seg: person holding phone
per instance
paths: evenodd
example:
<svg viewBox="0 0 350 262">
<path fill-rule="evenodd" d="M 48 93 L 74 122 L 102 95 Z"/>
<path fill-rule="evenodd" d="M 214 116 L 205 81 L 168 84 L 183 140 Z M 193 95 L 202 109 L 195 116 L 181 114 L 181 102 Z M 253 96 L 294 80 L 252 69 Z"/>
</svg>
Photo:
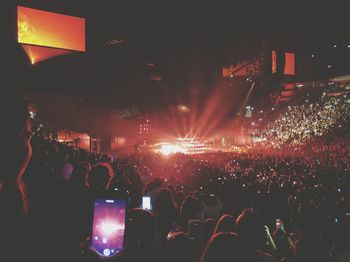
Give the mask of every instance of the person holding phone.
<svg viewBox="0 0 350 262">
<path fill-rule="evenodd" d="M 250 253 L 254 256 L 257 261 L 275 261 L 275 259 L 270 255 L 262 251 L 266 244 L 266 230 L 258 213 L 252 208 L 245 208 L 241 213 L 236 220 L 237 232 L 240 236 L 244 244 L 247 248 Z"/>
<path fill-rule="evenodd" d="M 277 218 L 275 221 L 276 225 L 275 227 L 275 231 L 273 233 L 273 239 L 275 240 L 276 248 L 279 257 L 287 257 L 292 255 L 292 250 L 294 249 L 294 245 L 292 241 L 289 237 L 286 231 L 283 223 L 281 219 Z"/>
<path fill-rule="evenodd" d="M 110 193 L 110 185 L 112 180 L 114 176 L 114 172 L 110 164 L 106 163 L 97 163 L 92 167 L 91 171 L 88 175 L 87 180 L 87 185 L 88 189 L 87 192 L 87 196 L 84 204 L 83 211 L 85 219 L 82 222 L 83 232 L 87 235 L 91 233 L 91 229 L 93 214 L 94 207 L 96 198 L 101 197 L 107 198 L 109 197 L 111 198 L 116 197 L 115 194 Z"/>
<path fill-rule="evenodd" d="M 124 209 L 121 205 L 125 200 L 118 200 L 114 203 L 111 203 L 110 199 L 98 199 L 96 203 L 102 203 L 101 207 L 94 211 L 95 215 L 94 218 L 93 233 L 90 242 L 85 242 L 82 249 L 83 258 L 87 261 L 114 261 L 162 261 L 161 256 L 162 254 L 156 244 L 155 233 L 155 219 L 153 214 L 149 211 L 137 208 L 129 210 L 125 216 L 124 229 L 124 236 L 117 233 L 117 230 L 122 230 L 121 227 L 106 226 L 107 228 L 109 239 L 103 239 L 103 237 L 107 232 L 98 232 L 101 231 L 107 231 L 97 225 L 101 222 L 101 215 L 98 209 L 103 208 L 105 212 L 105 201 L 108 200 L 111 209 L 109 215 L 113 214 L 115 211 L 115 215 Z M 109 223 L 115 222 L 119 221 L 119 226 L 122 224 L 122 221 L 117 219 L 109 219 Z M 113 238 L 113 234 L 116 237 L 113 239 L 117 241 L 109 242 L 110 238 Z"/>
</svg>

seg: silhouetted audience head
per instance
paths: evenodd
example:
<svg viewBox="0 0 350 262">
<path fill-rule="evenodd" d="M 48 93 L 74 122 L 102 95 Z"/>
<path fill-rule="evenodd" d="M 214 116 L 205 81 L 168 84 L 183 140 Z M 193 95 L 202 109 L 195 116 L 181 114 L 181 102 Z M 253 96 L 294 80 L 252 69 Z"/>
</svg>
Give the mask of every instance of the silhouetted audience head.
<svg viewBox="0 0 350 262">
<path fill-rule="evenodd" d="M 178 191 L 176 195 L 176 201 L 179 207 L 180 206 L 181 206 L 182 203 L 185 197 L 185 193 L 182 191 Z"/>
<path fill-rule="evenodd" d="M 260 217 L 253 208 L 245 208 L 242 212 L 237 218 L 236 220 L 237 232 L 241 237 L 244 242 L 249 243 L 249 247 L 253 250 L 258 249 L 265 245 L 266 237 L 266 232 L 262 223 Z"/>
<path fill-rule="evenodd" d="M 190 195 L 188 195 L 184 200 L 181 207 L 180 211 L 180 215 L 181 225 L 184 230 L 187 231 L 188 226 L 188 222 L 191 220 L 198 220 L 203 221 L 204 219 L 203 209 L 203 205 L 200 200 Z"/>
<path fill-rule="evenodd" d="M 174 200 L 173 196 L 171 192 L 168 188 L 162 188 L 156 198 L 154 207 L 155 209 L 158 213 L 162 213 L 167 210 L 176 208 L 177 206 Z"/>
<path fill-rule="evenodd" d="M 240 237 L 235 233 L 229 232 L 231 233 L 218 233 L 213 235 L 210 239 L 204 251 L 200 260 L 202 262 L 214 262 L 218 261 L 222 262 L 241 261 L 249 261 Z"/>
<path fill-rule="evenodd" d="M 162 185 L 162 181 L 159 179 L 155 179 L 153 180 L 152 180 L 146 183 L 146 184 L 143 191 L 143 195 L 147 195 L 152 191 L 156 189 L 161 187 Z"/>
<path fill-rule="evenodd" d="M 89 189 L 94 192 L 103 192 L 108 190 L 110 182 L 114 175 L 113 169 L 111 168 L 110 164 L 106 163 L 98 163 L 92 167 L 91 173 L 89 174 L 88 179 Z"/>
<path fill-rule="evenodd" d="M 197 199 L 201 200 L 201 194 L 199 190 L 196 190 L 192 192 L 192 196 Z"/>
<path fill-rule="evenodd" d="M 168 188 L 162 188 L 159 193 L 156 197 L 154 207 L 154 211 L 156 215 L 158 226 L 161 236 L 161 237 L 164 241 L 166 237 L 171 228 L 172 225 L 177 221 L 178 215 L 178 210 L 172 194 Z"/>
<path fill-rule="evenodd" d="M 168 187 L 168 188 L 172 194 L 174 199 L 175 199 L 176 195 L 176 187 L 172 184 L 171 183 Z"/>
<path fill-rule="evenodd" d="M 128 214 L 128 220 L 126 226 L 126 242 L 125 247 L 122 251 L 113 261 L 158 261 L 159 253 L 156 247 L 155 242 L 155 226 L 154 217 L 152 213 L 148 211 L 141 209 L 132 209 Z"/>
<path fill-rule="evenodd" d="M 74 170 L 72 174 L 71 179 L 72 183 L 77 187 L 75 188 L 83 189 L 87 189 L 88 185 L 88 176 L 91 171 L 91 164 L 88 162 L 81 162 L 83 163 L 79 163 L 77 167 Z"/>
<path fill-rule="evenodd" d="M 142 209 L 135 208 L 135 209 L 130 210 L 128 214 L 129 218 L 128 227 L 128 245 L 136 245 L 144 247 L 155 246 L 155 228 L 154 215 L 149 211 Z"/>
<path fill-rule="evenodd" d="M 236 230 L 236 226 L 234 217 L 226 214 L 223 214 L 217 222 L 214 231 L 214 235 L 215 233 L 226 232 L 235 232 Z"/>
</svg>

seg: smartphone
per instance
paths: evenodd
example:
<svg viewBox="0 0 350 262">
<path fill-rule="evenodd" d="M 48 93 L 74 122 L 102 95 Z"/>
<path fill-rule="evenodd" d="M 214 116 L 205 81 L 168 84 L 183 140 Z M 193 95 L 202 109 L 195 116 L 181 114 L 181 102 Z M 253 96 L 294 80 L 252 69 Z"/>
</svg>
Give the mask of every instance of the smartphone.
<svg viewBox="0 0 350 262">
<path fill-rule="evenodd" d="M 281 219 L 276 219 L 276 229 L 283 229 L 283 225 Z"/>
<path fill-rule="evenodd" d="M 189 239 L 192 240 L 196 240 L 200 237 L 202 228 L 202 224 L 200 220 L 190 220 L 188 223 L 188 231 Z"/>
<path fill-rule="evenodd" d="M 142 199 L 142 209 L 151 210 L 152 210 L 151 199 L 151 197 L 149 196 L 143 196 Z"/>
<path fill-rule="evenodd" d="M 94 204 L 93 220 L 92 233 L 92 242 L 91 244 L 98 254 L 105 257 L 109 257 L 117 254 L 123 249 L 124 245 L 125 217 L 126 219 L 126 200 L 114 199 L 96 198 Z"/>
</svg>

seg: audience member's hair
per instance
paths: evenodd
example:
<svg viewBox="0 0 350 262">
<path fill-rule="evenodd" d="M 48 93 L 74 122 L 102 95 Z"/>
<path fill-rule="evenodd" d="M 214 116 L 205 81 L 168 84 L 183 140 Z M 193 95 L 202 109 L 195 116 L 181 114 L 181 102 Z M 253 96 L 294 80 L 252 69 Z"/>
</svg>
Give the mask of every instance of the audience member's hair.
<svg viewBox="0 0 350 262">
<path fill-rule="evenodd" d="M 236 226 L 235 222 L 234 217 L 230 215 L 225 214 L 220 217 L 220 218 L 217 222 L 214 231 L 214 233 L 227 232 L 235 232 L 236 230 Z"/>
<path fill-rule="evenodd" d="M 180 205 L 181 207 L 181 205 L 185 198 L 185 193 L 182 191 L 178 191 L 176 195 L 176 201 L 179 207 Z"/>
<path fill-rule="evenodd" d="M 177 192 L 176 193 L 176 188 L 173 184 L 169 184 L 171 185 L 168 185 L 168 188 L 172 194 L 174 199 L 175 199 Z"/>
<path fill-rule="evenodd" d="M 245 251 L 239 236 L 235 233 L 229 232 L 231 233 L 218 233 L 213 235 L 210 239 L 204 251 L 200 260 L 202 262 L 214 262 L 218 261 L 222 262 L 241 261 L 248 261 Z"/>
<path fill-rule="evenodd" d="M 190 195 L 188 195 L 184 200 L 181 207 L 180 211 L 180 215 L 181 225 L 184 231 L 187 231 L 188 225 L 189 220 L 203 220 L 203 206 L 200 200 L 197 199 Z"/>
<path fill-rule="evenodd" d="M 110 182 L 114 175 L 113 169 L 111 168 L 110 164 L 106 163 L 99 163 L 95 165 L 92 168 L 91 172 L 88 177 L 89 189 L 94 192 L 100 192 L 107 191 L 109 187 Z"/>
<path fill-rule="evenodd" d="M 155 210 L 159 212 L 162 212 L 164 209 L 164 211 L 170 208 L 171 209 L 176 208 L 177 206 L 175 202 L 172 194 L 168 188 L 162 188 L 159 193 L 155 201 Z"/>
<path fill-rule="evenodd" d="M 177 206 L 173 198 L 172 194 L 168 188 L 162 188 L 157 196 L 155 201 L 154 208 L 159 225 L 159 229 L 161 233 L 161 234 L 164 238 L 170 230 L 170 229 L 172 225 L 176 221 L 178 217 L 178 213 Z"/>
<path fill-rule="evenodd" d="M 236 220 L 237 232 L 246 243 L 249 243 L 249 247 L 254 250 L 261 248 L 265 244 L 266 238 L 266 233 L 263 225 L 260 218 L 256 212 L 251 208 L 245 208 Z"/>
<path fill-rule="evenodd" d="M 79 163 L 77 167 L 74 170 L 72 174 L 71 179 L 72 183 L 79 189 L 83 189 L 87 188 L 88 184 L 87 183 L 88 176 L 91 171 L 91 164 L 88 162 L 81 162 L 83 163 Z"/>
<path fill-rule="evenodd" d="M 137 245 L 145 247 L 150 246 L 155 246 L 155 228 L 154 215 L 149 211 L 141 209 L 136 208 L 129 211 L 128 215 L 129 219 L 127 233 L 128 231 L 128 242 L 133 244 L 133 245 L 137 244 Z"/>
</svg>

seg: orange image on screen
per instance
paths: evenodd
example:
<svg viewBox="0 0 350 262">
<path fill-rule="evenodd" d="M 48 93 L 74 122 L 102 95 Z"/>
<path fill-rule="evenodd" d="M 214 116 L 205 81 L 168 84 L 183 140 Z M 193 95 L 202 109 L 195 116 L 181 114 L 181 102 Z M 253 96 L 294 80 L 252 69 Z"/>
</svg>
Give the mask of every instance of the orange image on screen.
<svg viewBox="0 0 350 262">
<path fill-rule="evenodd" d="M 24 44 L 48 47 L 77 51 L 85 51 L 85 19 L 81 18 L 44 11 L 20 6 L 17 6 L 18 43 Z"/>
<path fill-rule="evenodd" d="M 290 53 L 286 52 L 285 55 L 285 63 L 284 74 L 287 75 L 295 75 L 295 55 L 294 53 Z"/>
<path fill-rule="evenodd" d="M 272 73 L 277 73 L 277 54 L 275 50 L 272 50 Z"/>
</svg>

